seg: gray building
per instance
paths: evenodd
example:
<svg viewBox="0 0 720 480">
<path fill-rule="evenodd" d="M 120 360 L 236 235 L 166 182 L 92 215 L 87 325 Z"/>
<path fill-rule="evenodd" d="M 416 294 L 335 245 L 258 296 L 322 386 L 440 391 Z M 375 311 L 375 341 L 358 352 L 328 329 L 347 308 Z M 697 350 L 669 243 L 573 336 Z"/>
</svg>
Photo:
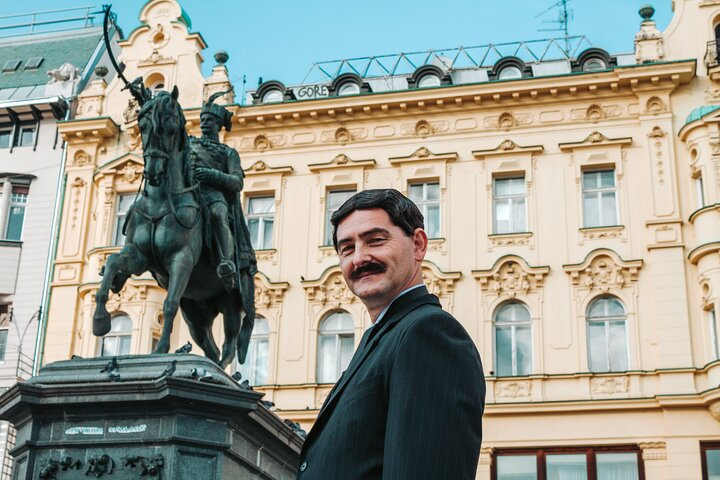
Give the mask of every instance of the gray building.
<svg viewBox="0 0 720 480">
<path fill-rule="evenodd" d="M 65 157 L 64 145 L 57 128 L 57 121 L 72 118 L 75 97 L 95 75 L 94 70 L 98 65 L 108 65 L 102 34 L 102 15 L 93 8 L 84 7 L 77 9 L 55 10 L 0 18 L 0 389 L 5 389 L 32 374 L 39 326 L 47 293 L 47 281 L 51 264 L 48 260 L 54 249 L 55 221 L 58 214 L 58 194 Z M 6 422 L 0 422 L 0 479 L 11 478 L 6 450 L 13 445 L 13 432 Z M 118 35 L 114 26 L 111 34 Z"/>
</svg>

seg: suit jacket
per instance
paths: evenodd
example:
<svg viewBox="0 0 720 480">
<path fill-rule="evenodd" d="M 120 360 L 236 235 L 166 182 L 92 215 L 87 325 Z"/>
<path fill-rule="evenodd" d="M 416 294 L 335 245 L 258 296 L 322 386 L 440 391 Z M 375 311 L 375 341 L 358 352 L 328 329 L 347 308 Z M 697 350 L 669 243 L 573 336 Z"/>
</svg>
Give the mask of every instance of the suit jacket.
<svg viewBox="0 0 720 480">
<path fill-rule="evenodd" d="M 379 325 L 366 332 L 348 367 L 328 396 L 305 442 L 301 453 L 298 480 L 475 480 L 482 434 L 481 419 L 484 407 L 485 385 L 480 358 L 474 343 L 459 322 L 441 308 L 438 298 L 428 293 L 424 286 L 406 293 L 394 301 Z"/>
</svg>

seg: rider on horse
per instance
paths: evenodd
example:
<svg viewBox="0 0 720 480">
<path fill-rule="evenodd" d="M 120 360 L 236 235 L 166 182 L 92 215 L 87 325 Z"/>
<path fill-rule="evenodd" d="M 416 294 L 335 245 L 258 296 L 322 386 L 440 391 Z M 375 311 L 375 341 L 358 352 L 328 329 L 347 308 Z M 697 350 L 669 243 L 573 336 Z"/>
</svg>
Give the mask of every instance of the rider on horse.
<svg viewBox="0 0 720 480">
<path fill-rule="evenodd" d="M 236 287 L 238 272 L 245 270 L 252 275 L 256 272 L 255 257 L 241 207 L 238 193 L 242 190 L 244 176 L 238 153 L 233 149 L 221 143 L 219 139 L 219 132 L 224 127 L 227 131 L 231 130 L 233 113 L 221 106 L 214 103 L 215 99 L 228 92 L 221 92 L 211 95 L 202 108 L 200 119 L 201 138 L 190 137 L 191 164 L 194 177 L 200 184 L 200 190 L 207 226 L 211 228 L 206 237 L 206 243 L 216 255 L 217 263 L 216 272 L 228 292 Z"/>
</svg>

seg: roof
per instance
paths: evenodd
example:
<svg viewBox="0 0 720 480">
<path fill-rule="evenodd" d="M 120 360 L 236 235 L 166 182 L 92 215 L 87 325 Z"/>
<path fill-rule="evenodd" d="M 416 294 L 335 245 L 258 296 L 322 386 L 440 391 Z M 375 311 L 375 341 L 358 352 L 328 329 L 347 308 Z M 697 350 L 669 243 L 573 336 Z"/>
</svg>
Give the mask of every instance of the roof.
<svg viewBox="0 0 720 480">
<path fill-rule="evenodd" d="M 720 109 L 720 105 L 706 105 L 697 108 L 691 111 L 691 112 L 686 119 L 685 124 L 686 125 L 695 121 L 699 120 L 703 117 L 719 109 Z"/>
<path fill-rule="evenodd" d="M 31 86 L 44 85 L 48 82 L 47 70 L 55 69 L 67 62 L 80 69 L 84 69 L 102 38 L 102 32 L 100 28 L 94 28 L 86 30 L 66 32 L 59 34 L 51 34 L 11 38 L 0 41 L 0 70 L 8 61 L 17 60 L 21 62 L 18 68 L 12 72 L 0 72 L 0 89 L 4 89 Z M 40 57 L 44 59 L 37 69 L 25 70 L 29 58 Z"/>
</svg>

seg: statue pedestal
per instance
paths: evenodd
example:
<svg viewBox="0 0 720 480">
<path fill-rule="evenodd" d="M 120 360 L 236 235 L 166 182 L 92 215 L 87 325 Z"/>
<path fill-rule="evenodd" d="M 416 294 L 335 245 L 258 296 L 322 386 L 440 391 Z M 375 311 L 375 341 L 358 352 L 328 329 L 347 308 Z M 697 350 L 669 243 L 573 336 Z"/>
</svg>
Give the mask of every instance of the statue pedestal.
<svg viewBox="0 0 720 480">
<path fill-rule="evenodd" d="M 38 479 L 73 480 L 82 478 L 202 480 L 259 478 L 277 480 L 294 479 L 303 440 L 278 417 L 259 402 L 263 394 L 242 389 L 232 378 L 206 358 L 188 354 L 172 354 L 155 356 L 123 356 L 112 362 L 110 358 L 80 359 L 53 363 L 41 369 L 39 375 L 12 387 L 0 397 L 0 417 L 13 423 L 17 431 L 16 445 L 10 452 L 14 459 L 13 480 Z"/>
</svg>

